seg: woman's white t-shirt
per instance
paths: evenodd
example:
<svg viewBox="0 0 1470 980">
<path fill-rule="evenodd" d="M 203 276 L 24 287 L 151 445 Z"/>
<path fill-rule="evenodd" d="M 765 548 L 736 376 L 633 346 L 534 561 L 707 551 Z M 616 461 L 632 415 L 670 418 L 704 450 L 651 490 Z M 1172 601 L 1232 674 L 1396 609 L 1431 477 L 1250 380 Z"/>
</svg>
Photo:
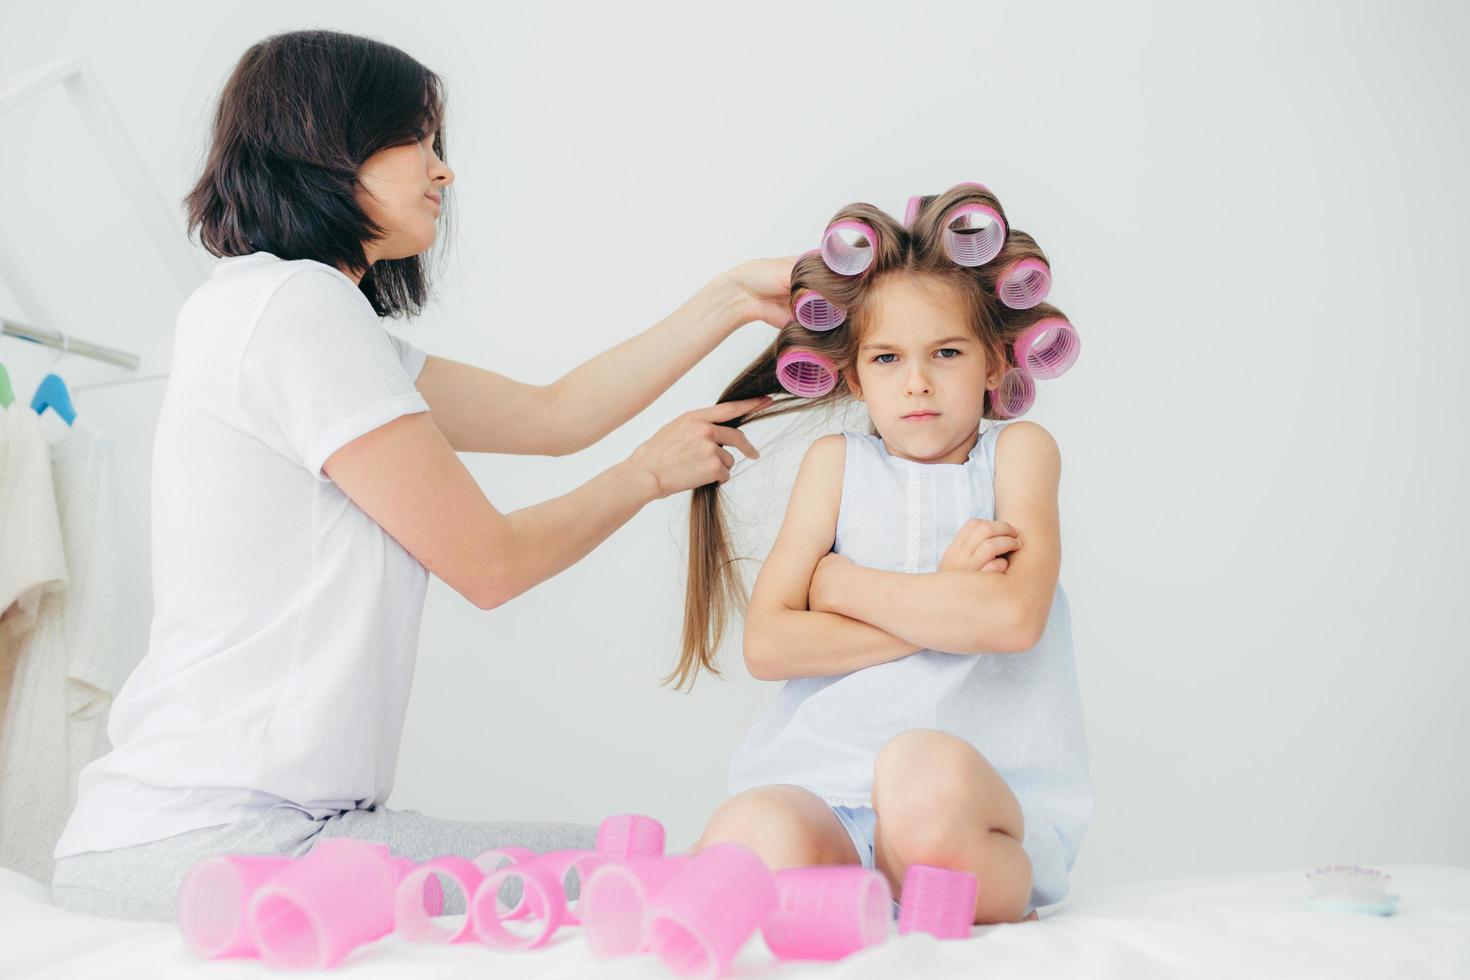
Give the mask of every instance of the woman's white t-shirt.
<svg viewBox="0 0 1470 980">
<path fill-rule="evenodd" d="M 258 253 L 224 259 L 180 309 L 171 374 L 156 433 L 152 471 L 152 575 L 154 606 L 148 651 L 116 696 L 107 728 L 112 750 L 81 771 L 77 804 L 54 852 L 56 857 L 127 846 L 235 821 L 284 802 L 317 816 L 385 801 L 391 790 L 414 669 L 427 570 L 321 472 L 322 463 L 340 446 L 402 415 L 429 410 L 414 384 L 426 352 L 390 334 L 351 278 L 327 264 Z"/>
</svg>

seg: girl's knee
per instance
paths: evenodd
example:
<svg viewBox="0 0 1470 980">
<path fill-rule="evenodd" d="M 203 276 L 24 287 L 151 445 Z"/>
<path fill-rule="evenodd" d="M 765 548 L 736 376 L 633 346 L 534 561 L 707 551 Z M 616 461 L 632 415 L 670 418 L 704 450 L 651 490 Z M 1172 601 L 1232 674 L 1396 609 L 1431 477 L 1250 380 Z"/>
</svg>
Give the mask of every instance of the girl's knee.
<svg viewBox="0 0 1470 980">
<path fill-rule="evenodd" d="M 772 868 L 822 863 L 824 855 L 819 834 L 814 831 L 811 808 L 812 804 L 825 808 L 825 803 L 796 787 L 759 787 L 737 795 L 724 802 L 711 817 L 693 851 L 698 851 L 714 843 L 734 841 L 751 848 Z"/>
<path fill-rule="evenodd" d="M 975 833 L 976 825 L 1005 832 L 1019 842 L 1024 836 L 1024 817 L 1015 795 L 985 757 L 963 739 L 938 731 L 922 729 L 903 732 L 889 741 L 880 751 L 874 764 L 873 805 L 887 837 L 907 843 L 910 848 L 931 852 L 951 849 Z"/>
</svg>

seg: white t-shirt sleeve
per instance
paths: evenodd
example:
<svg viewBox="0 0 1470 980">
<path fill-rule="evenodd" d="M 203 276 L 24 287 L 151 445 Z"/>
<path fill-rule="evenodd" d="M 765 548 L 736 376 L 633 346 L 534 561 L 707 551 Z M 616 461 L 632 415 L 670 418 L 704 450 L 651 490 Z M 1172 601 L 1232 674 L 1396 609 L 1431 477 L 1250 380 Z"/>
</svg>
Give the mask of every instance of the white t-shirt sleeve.
<svg viewBox="0 0 1470 980">
<path fill-rule="evenodd" d="M 242 407 L 253 424 L 278 437 L 266 441 L 284 445 L 315 478 L 330 481 L 320 467 L 340 447 L 402 415 L 430 410 L 413 381 L 426 356 L 422 350 L 389 334 L 355 287 L 327 271 L 308 268 L 291 276 L 277 288 L 256 322 L 241 358 L 239 385 Z"/>
<path fill-rule="evenodd" d="M 423 368 L 428 356 L 427 352 L 405 339 L 388 332 L 389 339 L 394 346 L 409 378 L 416 381 Z"/>
</svg>

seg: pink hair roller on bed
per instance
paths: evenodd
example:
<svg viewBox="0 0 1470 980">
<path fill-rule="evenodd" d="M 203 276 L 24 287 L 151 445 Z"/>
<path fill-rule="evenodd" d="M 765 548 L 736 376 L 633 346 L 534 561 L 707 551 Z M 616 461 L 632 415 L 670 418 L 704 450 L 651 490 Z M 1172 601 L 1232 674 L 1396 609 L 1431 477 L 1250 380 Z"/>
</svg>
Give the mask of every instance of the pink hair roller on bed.
<svg viewBox="0 0 1470 980">
<path fill-rule="evenodd" d="M 1062 316 L 1047 316 L 1031 325 L 1015 340 L 1013 346 L 1017 362 L 1024 365 L 1032 377 L 1045 380 L 1059 377 L 1072 367 L 1080 355 L 1080 338 L 1071 323 Z"/>
<path fill-rule="evenodd" d="M 648 951 L 648 913 L 650 904 L 693 858 L 687 855 L 673 855 L 604 864 L 589 875 L 584 884 L 580 908 L 581 916 L 589 946 L 595 955 L 603 958 L 632 955 Z"/>
<path fill-rule="evenodd" d="M 1044 300 L 1051 290 L 1051 272 L 1047 263 L 1037 258 L 1028 256 L 1014 262 L 998 275 L 994 292 L 1007 307 L 1020 310 L 1032 308 Z"/>
<path fill-rule="evenodd" d="M 443 911 L 444 881 L 460 890 L 467 912 L 470 901 L 484 875 L 472 861 L 456 855 L 445 855 L 412 868 L 400 878 L 394 900 L 394 927 L 396 932 L 412 942 L 449 944 L 474 939 L 469 915 L 458 929 L 437 925 L 432 919 Z"/>
<path fill-rule="evenodd" d="M 197 956 L 208 960 L 259 955 L 247 927 L 245 913 L 249 900 L 259 888 L 291 866 L 295 858 L 277 855 L 219 855 L 198 861 L 183 879 L 178 893 L 177 920 L 186 947 Z"/>
<path fill-rule="evenodd" d="M 595 848 L 597 852 L 612 859 L 627 860 L 660 856 L 664 854 L 665 844 L 665 829 L 659 821 L 651 817 L 637 814 L 617 814 L 605 818 L 598 827 Z"/>
<path fill-rule="evenodd" d="M 907 868 L 902 887 L 898 929 L 900 933 L 923 932 L 941 939 L 952 939 L 969 937 L 974 919 L 978 885 L 975 874 L 913 863 Z"/>
<path fill-rule="evenodd" d="M 839 960 L 857 951 L 887 940 L 891 924 L 892 891 L 886 879 L 881 873 L 857 865 L 794 867 L 775 872 L 779 903 L 762 924 L 762 934 L 772 953 L 782 960 Z"/>
<path fill-rule="evenodd" d="M 386 845 L 375 845 L 348 838 L 332 838 L 321 841 L 306 855 L 256 890 L 246 911 L 249 931 L 264 961 L 279 969 L 325 969 L 337 965 L 355 948 L 389 933 L 393 927 L 393 899 L 398 880 L 398 868 L 390 861 Z"/>
<path fill-rule="evenodd" d="M 710 845 L 697 853 L 654 899 L 649 910 L 649 943 L 656 955 L 671 971 L 684 976 L 716 977 L 724 975 L 735 956 L 778 903 L 774 875 L 757 854 L 740 844 L 727 841 Z"/>
<path fill-rule="evenodd" d="M 833 222 L 825 231 L 821 242 L 820 253 L 824 262 L 832 272 L 845 276 L 860 275 L 870 267 L 876 253 L 877 235 L 871 226 L 864 222 L 850 219 Z"/>
<path fill-rule="evenodd" d="M 565 923 L 574 925 L 580 924 L 579 909 L 582 885 L 593 871 L 612 860 L 609 856 L 598 852 L 581 849 L 567 849 L 548 852 L 535 860 L 534 864 L 547 870 L 553 875 L 562 891 L 565 907 Z M 526 905 L 524 897 L 517 907 L 515 918 L 523 918 Z M 569 899 L 571 882 L 576 879 L 578 898 Z"/>
<path fill-rule="evenodd" d="M 469 909 L 475 935 L 485 944 L 500 949 L 533 949 L 544 945 L 566 920 L 566 903 L 561 881 L 547 865 L 533 861 L 506 866 L 485 876 L 470 901 Z M 512 880 L 521 884 L 521 897 L 514 908 L 525 907 L 527 923 L 509 927 L 511 908 L 500 900 L 501 887 Z"/>
<path fill-rule="evenodd" d="M 813 398 L 828 394 L 836 386 L 838 371 L 834 363 L 824 356 L 805 349 L 790 348 L 778 357 L 776 371 L 778 381 L 787 392 L 800 397 Z"/>
<path fill-rule="evenodd" d="M 249 900 L 259 888 L 298 860 L 286 855 L 241 855 L 219 855 L 199 861 L 186 876 L 180 887 L 177 920 L 187 948 L 201 958 L 259 957 L 259 953 L 249 932 L 246 916 Z M 442 909 L 443 896 L 437 880 L 430 879 L 423 887 L 422 902 L 429 915 L 438 915 Z M 406 858 L 392 858 L 391 862 L 400 881 L 415 868 L 414 862 Z M 378 853 L 387 853 L 379 846 Z"/>
<path fill-rule="evenodd" d="M 1004 245 L 1006 233 L 1005 222 L 993 207 L 977 202 L 970 202 L 955 206 L 945 215 L 944 245 L 952 261 L 964 267 L 976 267 L 988 263 L 998 255 Z"/>
<path fill-rule="evenodd" d="M 1026 369 L 1012 367 L 1007 370 L 1001 379 L 998 388 L 989 393 L 992 407 L 1000 418 L 1012 418 L 1022 415 L 1034 404 L 1036 392 L 1034 380 Z"/>
</svg>

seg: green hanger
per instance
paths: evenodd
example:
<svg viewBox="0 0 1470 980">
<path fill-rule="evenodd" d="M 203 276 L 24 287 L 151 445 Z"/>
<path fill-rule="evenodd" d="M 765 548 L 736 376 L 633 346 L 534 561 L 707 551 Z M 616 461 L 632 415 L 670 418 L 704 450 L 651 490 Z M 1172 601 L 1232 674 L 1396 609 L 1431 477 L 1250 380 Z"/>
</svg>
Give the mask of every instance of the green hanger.
<svg viewBox="0 0 1470 980">
<path fill-rule="evenodd" d="M 0 363 L 0 408 L 7 408 L 14 400 L 14 396 L 9 377 L 4 365 Z"/>
</svg>

